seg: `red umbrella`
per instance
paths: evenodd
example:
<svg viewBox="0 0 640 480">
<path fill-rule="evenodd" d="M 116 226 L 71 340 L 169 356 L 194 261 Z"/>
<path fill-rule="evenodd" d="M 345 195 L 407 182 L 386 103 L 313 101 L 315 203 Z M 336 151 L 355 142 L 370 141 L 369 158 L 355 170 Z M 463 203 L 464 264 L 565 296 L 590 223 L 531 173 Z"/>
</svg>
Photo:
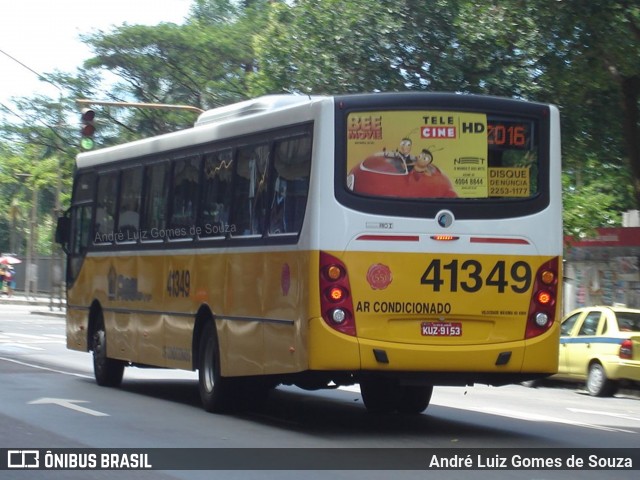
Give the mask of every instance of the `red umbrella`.
<svg viewBox="0 0 640 480">
<path fill-rule="evenodd" d="M 4 255 L 0 257 L 0 264 L 6 265 L 10 265 L 22 263 L 23 262 L 19 259 L 12 256 L 6 255 Z"/>
</svg>

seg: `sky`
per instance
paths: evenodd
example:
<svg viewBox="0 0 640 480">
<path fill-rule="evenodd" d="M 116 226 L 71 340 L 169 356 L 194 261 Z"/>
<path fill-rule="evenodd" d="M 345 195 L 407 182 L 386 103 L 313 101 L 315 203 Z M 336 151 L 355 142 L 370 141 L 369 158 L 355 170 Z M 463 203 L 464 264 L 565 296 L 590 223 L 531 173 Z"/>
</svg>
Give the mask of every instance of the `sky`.
<svg viewBox="0 0 640 480">
<path fill-rule="evenodd" d="M 28 97 L 39 94 L 57 97 L 58 89 L 40 80 L 31 70 L 43 74 L 59 71 L 75 73 L 85 60 L 92 57 L 90 49 L 81 42 L 80 35 L 101 31 L 110 31 L 114 26 L 142 24 L 155 25 L 161 22 L 182 23 L 189 12 L 193 0 L 110 0 L 99 2 L 87 0 L 0 0 L 0 102 L 11 107 L 11 97 Z M 7 54 L 16 60 L 10 59 Z"/>
</svg>

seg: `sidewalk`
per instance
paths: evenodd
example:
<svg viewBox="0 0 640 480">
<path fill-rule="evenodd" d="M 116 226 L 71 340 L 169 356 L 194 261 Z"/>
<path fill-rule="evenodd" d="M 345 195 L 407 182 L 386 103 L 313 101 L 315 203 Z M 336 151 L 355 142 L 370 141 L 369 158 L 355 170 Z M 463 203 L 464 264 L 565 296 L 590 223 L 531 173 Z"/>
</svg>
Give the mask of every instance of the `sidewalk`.
<svg viewBox="0 0 640 480">
<path fill-rule="evenodd" d="M 10 297 L 5 294 L 0 295 L 0 306 L 5 305 L 10 305 L 33 306 L 39 307 L 39 313 L 42 313 L 46 311 L 57 314 L 64 315 L 66 311 L 66 298 L 61 299 L 57 297 L 51 298 L 45 294 L 41 294 L 25 296 L 23 292 L 18 291 L 13 293 L 14 294 Z M 42 307 L 47 307 L 46 309 Z"/>
</svg>

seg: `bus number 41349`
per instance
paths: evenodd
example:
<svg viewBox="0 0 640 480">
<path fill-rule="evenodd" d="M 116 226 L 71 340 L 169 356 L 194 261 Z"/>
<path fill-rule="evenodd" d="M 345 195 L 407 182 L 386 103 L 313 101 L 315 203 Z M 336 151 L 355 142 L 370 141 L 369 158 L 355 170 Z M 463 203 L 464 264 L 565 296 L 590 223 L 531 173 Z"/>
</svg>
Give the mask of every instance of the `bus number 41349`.
<svg viewBox="0 0 640 480">
<path fill-rule="evenodd" d="M 167 293 L 169 297 L 189 297 L 190 293 L 190 270 L 170 270 L 167 279 Z"/>
<path fill-rule="evenodd" d="M 532 273 L 530 265 L 523 261 L 517 261 L 508 268 L 505 260 L 499 260 L 490 268 L 483 269 L 482 263 L 476 260 L 466 260 L 461 262 L 457 259 L 443 265 L 440 259 L 432 259 L 419 280 L 421 284 L 431 286 L 434 292 L 439 292 L 443 288 L 456 293 L 459 289 L 465 292 L 479 292 L 484 286 L 497 288 L 498 293 L 504 293 L 508 287 L 515 293 L 524 293 L 528 291 L 532 282 Z"/>
</svg>

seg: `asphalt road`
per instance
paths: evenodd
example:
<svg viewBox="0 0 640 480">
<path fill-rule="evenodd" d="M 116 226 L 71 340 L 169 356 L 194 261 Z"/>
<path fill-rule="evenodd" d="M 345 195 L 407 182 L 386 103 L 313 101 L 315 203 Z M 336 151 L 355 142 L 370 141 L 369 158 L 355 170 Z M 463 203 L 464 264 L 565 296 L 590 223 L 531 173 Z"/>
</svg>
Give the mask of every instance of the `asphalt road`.
<svg viewBox="0 0 640 480">
<path fill-rule="evenodd" d="M 64 318 L 34 312 L 35 308 L 0 305 L 0 449 L 143 449 L 150 448 L 211 449 L 211 455 L 229 454 L 249 469 L 264 449 L 273 448 L 280 463 L 303 459 L 306 452 L 316 452 L 319 459 L 329 450 L 326 463 L 342 467 L 345 456 L 359 452 L 347 449 L 397 449 L 399 459 L 413 449 L 466 453 L 488 448 L 511 453 L 550 447 L 565 454 L 584 449 L 638 449 L 640 445 L 640 398 L 627 392 L 612 398 L 591 398 L 579 389 L 563 387 L 530 389 L 517 385 L 502 387 L 436 388 L 429 408 L 422 416 L 372 415 L 365 410 L 357 388 L 309 392 L 292 387 L 278 387 L 262 409 L 224 416 L 208 414 L 200 408 L 195 372 L 127 368 L 121 389 L 101 388 L 94 383 L 90 354 L 66 350 L 64 336 Z M 453 478 L 583 479 L 629 478 L 638 474 L 630 469 L 589 471 L 554 470 L 428 470 L 428 457 L 423 470 L 365 471 L 315 469 L 304 472 L 305 478 Z M 27 478 L 139 478 L 143 479 L 188 478 L 299 478 L 300 471 L 284 470 L 247 471 L 238 469 L 203 471 L 30 471 Z M 0 471 L 0 478 L 25 478 L 26 471 Z M 389 452 L 385 450 L 366 450 L 380 453 L 381 458 Z"/>
</svg>

